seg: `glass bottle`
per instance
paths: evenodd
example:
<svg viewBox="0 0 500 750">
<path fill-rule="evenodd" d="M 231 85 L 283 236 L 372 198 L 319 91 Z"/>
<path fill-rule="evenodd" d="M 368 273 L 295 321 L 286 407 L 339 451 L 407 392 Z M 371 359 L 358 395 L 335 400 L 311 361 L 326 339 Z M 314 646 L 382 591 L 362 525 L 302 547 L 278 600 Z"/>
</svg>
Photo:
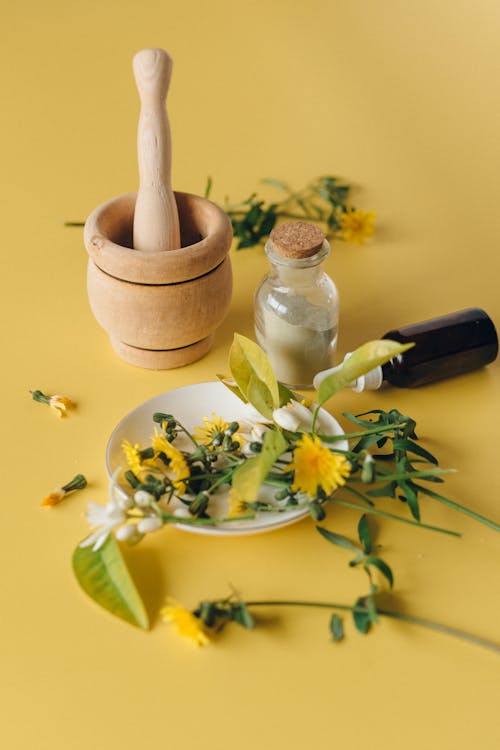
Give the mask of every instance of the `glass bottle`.
<svg viewBox="0 0 500 750">
<path fill-rule="evenodd" d="M 257 341 L 266 352 L 278 380 L 291 387 L 300 388 L 311 388 L 314 375 L 320 370 L 331 366 L 334 362 L 338 333 L 339 302 L 337 289 L 333 281 L 322 269 L 322 263 L 331 250 L 323 232 L 316 226 L 302 222 L 287 222 L 274 229 L 265 247 L 270 263 L 270 270 L 255 293 L 255 329 Z"/>
<path fill-rule="evenodd" d="M 412 388 L 472 371 L 492 362 L 498 354 L 498 338 L 494 324 L 485 311 L 479 308 L 470 308 L 415 324 L 394 329 L 385 334 L 382 338 L 389 339 L 405 344 L 413 342 L 415 346 L 381 366 L 376 368 L 360 378 L 350 385 L 358 392 L 365 390 L 376 390 L 385 381 L 394 386 Z M 314 382 L 316 389 L 321 381 L 333 370 L 317 373 Z"/>
</svg>

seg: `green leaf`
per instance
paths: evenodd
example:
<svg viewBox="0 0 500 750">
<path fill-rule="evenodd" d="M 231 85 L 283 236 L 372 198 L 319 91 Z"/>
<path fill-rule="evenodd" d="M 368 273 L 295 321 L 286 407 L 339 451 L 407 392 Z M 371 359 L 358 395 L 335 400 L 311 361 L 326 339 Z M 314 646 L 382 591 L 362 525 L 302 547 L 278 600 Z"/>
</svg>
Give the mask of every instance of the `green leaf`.
<svg viewBox="0 0 500 750">
<path fill-rule="evenodd" d="M 371 587 L 372 593 L 366 598 L 366 602 L 368 610 L 368 614 L 370 619 L 370 622 L 374 623 L 378 623 L 379 619 L 378 620 L 378 615 L 373 594 L 377 589 L 377 588 L 373 583 Z"/>
<path fill-rule="evenodd" d="M 256 389 L 255 380 L 262 382 L 270 392 L 273 408 L 278 408 L 280 401 L 278 383 L 266 354 L 258 344 L 243 336 L 235 333 L 229 356 L 230 369 L 234 379 L 243 394 L 252 404 L 258 408 L 251 400 L 251 391 L 262 396 L 262 391 Z"/>
<path fill-rule="evenodd" d="M 338 614 L 333 614 L 330 620 L 330 631 L 333 637 L 333 641 L 337 642 L 343 639 L 344 635 L 343 625 L 341 619 Z"/>
<path fill-rule="evenodd" d="M 371 543 L 371 535 L 367 517 L 364 513 L 360 519 L 358 525 L 358 535 L 361 543 L 362 543 L 365 554 L 370 554 L 372 546 Z"/>
<path fill-rule="evenodd" d="M 253 375 L 252 375 L 248 383 L 247 396 L 250 403 L 266 418 L 272 420 L 272 417 L 274 408 L 273 398 L 269 389 L 265 383 Z"/>
<path fill-rule="evenodd" d="M 397 485 L 403 490 L 404 496 L 410 509 L 412 516 L 418 521 L 420 521 L 420 512 L 417 493 L 413 488 L 412 483 L 409 483 L 402 480 L 398 480 Z"/>
<path fill-rule="evenodd" d="M 322 381 L 318 390 L 318 403 L 321 405 L 343 388 L 349 385 L 352 381 L 376 367 L 385 363 L 414 346 L 414 343 L 403 345 L 394 341 L 384 339 L 369 342 L 356 349 L 350 357 L 344 361 L 340 368 Z"/>
<path fill-rule="evenodd" d="M 208 199 L 210 195 L 212 187 L 212 178 L 209 176 L 207 179 L 204 195 L 205 198 Z"/>
<path fill-rule="evenodd" d="M 232 482 L 232 486 L 239 497 L 246 502 L 254 502 L 265 479 L 277 459 L 288 448 L 288 444 L 286 440 L 280 432 L 273 430 L 268 430 L 264 436 L 262 451 L 256 456 L 249 459 L 238 467 L 234 473 Z"/>
<path fill-rule="evenodd" d="M 318 526 L 316 528 L 319 533 L 326 539 L 330 542 L 336 545 L 344 548 L 356 553 L 360 553 L 360 549 L 347 538 L 343 536 L 330 531 L 322 527 Z"/>
<path fill-rule="evenodd" d="M 371 622 L 371 617 L 367 608 L 366 597 L 361 597 L 357 599 L 352 612 L 354 623 L 357 630 L 362 634 L 366 634 L 369 630 Z M 362 610 L 356 608 L 362 608 Z"/>
<path fill-rule="evenodd" d="M 296 400 L 300 401 L 301 397 L 296 394 L 288 388 L 285 385 L 278 381 L 279 399 L 279 405 L 280 407 L 284 406 L 292 400 Z"/>
<path fill-rule="evenodd" d="M 375 489 L 368 491 L 367 494 L 371 497 L 390 497 L 394 498 L 395 496 L 396 482 L 392 481 L 387 484 Z"/>
<path fill-rule="evenodd" d="M 438 465 L 437 459 L 428 451 L 421 446 L 409 439 L 396 439 L 392 442 L 395 449 L 409 452 L 424 458 L 429 462 Z"/>
<path fill-rule="evenodd" d="M 74 552 L 72 562 L 74 573 L 81 587 L 95 602 L 116 616 L 128 622 L 145 630 L 149 630 L 149 620 L 144 605 L 126 566 L 118 544 L 111 533 L 107 540 L 99 550 L 95 551 L 90 547 L 82 547 L 78 546 Z"/>
<path fill-rule="evenodd" d="M 232 619 L 239 624 L 248 629 L 252 629 L 254 626 L 254 620 L 248 609 L 246 604 L 242 600 L 237 603 L 232 605 Z"/>
<path fill-rule="evenodd" d="M 378 569 L 384 576 L 387 580 L 391 588 L 393 587 L 394 580 L 391 568 L 381 559 L 377 557 L 373 556 L 368 556 L 365 560 L 365 565 L 372 565 Z"/>
<path fill-rule="evenodd" d="M 272 178 L 265 178 L 260 181 L 264 184 L 267 184 L 285 192 L 289 192 L 289 189 L 286 184 L 276 179 Z"/>
</svg>

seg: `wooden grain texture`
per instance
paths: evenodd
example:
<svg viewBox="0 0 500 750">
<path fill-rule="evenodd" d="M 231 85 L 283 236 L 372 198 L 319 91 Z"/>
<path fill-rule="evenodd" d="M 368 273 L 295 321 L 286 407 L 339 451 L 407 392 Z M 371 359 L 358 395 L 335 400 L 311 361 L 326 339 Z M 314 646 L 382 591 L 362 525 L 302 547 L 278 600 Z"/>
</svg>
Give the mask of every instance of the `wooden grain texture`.
<svg viewBox="0 0 500 750">
<path fill-rule="evenodd" d="M 167 350 L 156 350 L 142 349 L 130 346 L 120 341 L 111 338 L 111 343 L 116 354 L 123 360 L 129 364 L 146 369 L 160 370 L 169 369 L 174 369 L 178 367 L 185 366 L 197 361 L 203 357 L 209 352 L 213 344 L 213 336 L 209 336 L 185 347 Z"/>
<path fill-rule="evenodd" d="M 223 320 L 229 308 L 232 289 L 231 265 L 228 256 L 219 266 L 199 278 L 176 284 L 156 285 L 135 284 L 112 277 L 102 271 L 89 259 L 87 281 L 90 306 L 98 322 L 113 338 L 138 348 L 162 350 L 187 346 L 210 335 Z"/>
<path fill-rule="evenodd" d="M 141 109 L 138 127 L 137 144 L 140 182 L 134 217 L 133 246 L 137 250 L 147 253 L 177 249 L 181 247 L 178 213 L 171 185 L 171 134 L 165 103 L 172 71 L 172 59 L 163 49 L 143 49 L 135 55 L 133 61 L 133 69 L 141 101 Z"/>
<path fill-rule="evenodd" d="M 136 196 L 129 194 L 113 198 L 93 211 L 85 225 L 84 238 L 89 257 L 87 279 L 89 301 L 94 316 L 110 337 L 114 350 L 128 363 L 152 369 L 167 369 L 188 364 L 202 357 L 211 347 L 215 330 L 225 317 L 229 309 L 232 293 L 232 271 L 228 253 L 231 245 L 232 231 L 228 217 L 219 207 L 204 198 L 177 192 L 176 197 L 180 210 L 184 248 L 167 252 L 142 253 L 131 249 L 132 220 Z"/>
</svg>

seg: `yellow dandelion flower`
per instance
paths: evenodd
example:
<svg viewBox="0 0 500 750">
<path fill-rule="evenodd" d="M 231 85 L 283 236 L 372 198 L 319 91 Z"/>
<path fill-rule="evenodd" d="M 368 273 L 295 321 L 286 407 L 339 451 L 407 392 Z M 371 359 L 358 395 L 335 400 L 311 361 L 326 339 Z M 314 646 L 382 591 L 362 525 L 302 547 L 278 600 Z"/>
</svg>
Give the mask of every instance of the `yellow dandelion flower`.
<svg viewBox="0 0 500 750">
<path fill-rule="evenodd" d="M 230 488 L 228 499 L 229 507 L 227 517 L 230 518 L 235 519 L 247 513 L 247 504 L 236 491 L 233 487 Z"/>
<path fill-rule="evenodd" d="M 198 426 L 194 428 L 193 435 L 196 440 L 202 444 L 209 445 L 217 433 L 223 433 L 229 425 L 229 423 L 225 421 L 219 416 L 213 412 L 211 420 L 209 420 L 205 415 L 203 418 L 203 426 Z"/>
<path fill-rule="evenodd" d="M 340 219 L 340 225 L 341 229 L 338 236 L 342 239 L 348 242 L 362 244 L 371 237 L 374 231 L 375 213 L 371 211 L 365 212 L 360 210 L 350 209 L 343 213 Z"/>
<path fill-rule="evenodd" d="M 196 643 L 196 645 L 201 646 L 208 644 L 210 641 L 201 621 L 191 612 L 187 610 L 172 598 L 168 598 L 166 606 L 162 608 L 160 612 L 162 619 L 166 622 L 174 624 L 179 634 L 190 639 Z"/>
<path fill-rule="evenodd" d="M 140 478 L 145 469 L 144 463 L 140 454 L 141 450 L 139 444 L 132 445 L 128 440 L 123 440 L 121 446 L 123 451 L 129 468 L 136 476 Z"/>
<path fill-rule="evenodd" d="M 296 491 L 304 492 L 310 497 L 314 497 L 320 486 L 328 495 L 338 487 L 344 485 L 351 468 L 349 463 L 344 456 L 333 454 L 321 441 L 316 435 L 305 434 L 297 443 L 293 455 L 294 459 L 286 471 L 295 471 L 292 489 Z"/>
<path fill-rule="evenodd" d="M 182 453 L 168 441 L 164 435 L 160 433 L 155 429 L 155 433 L 150 440 L 156 455 L 163 452 L 169 460 L 169 469 L 172 474 L 171 480 L 176 490 L 179 494 L 183 494 L 186 490 L 186 485 L 184 480 L 190 477 L 190 469 L 188 464 Z"/>
</svg>

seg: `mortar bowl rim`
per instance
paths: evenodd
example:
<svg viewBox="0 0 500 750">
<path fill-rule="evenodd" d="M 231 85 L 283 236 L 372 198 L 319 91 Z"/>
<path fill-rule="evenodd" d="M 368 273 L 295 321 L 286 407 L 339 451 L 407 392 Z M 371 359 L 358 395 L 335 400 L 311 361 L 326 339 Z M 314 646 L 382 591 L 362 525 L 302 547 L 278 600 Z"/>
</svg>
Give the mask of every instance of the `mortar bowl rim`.
<svg viewBox="0 0 500 750">
<path fill-rule="evenodd" d="M 229 251 L 232 240 L 232 227 L 228 216 L 219 206 L 205 198 L 189 193 L 174 191 L 181 223 L 190 220 L 189 232 L 202 236 L 200 240 L 175 250 L 150 253 L 136 251 L 111 239 L 121 231 L 131 233 L 135 204 L 137 193 L 133 192 L 117 196 L 98 206 L 88 217 L 84 229 L 84 243 L 89 256 L 102 271 L 118 279 L 132 283 L 156 285 L 178 283 L 194 279 L 208 273 L 222 262 Z"/>
</svg>

